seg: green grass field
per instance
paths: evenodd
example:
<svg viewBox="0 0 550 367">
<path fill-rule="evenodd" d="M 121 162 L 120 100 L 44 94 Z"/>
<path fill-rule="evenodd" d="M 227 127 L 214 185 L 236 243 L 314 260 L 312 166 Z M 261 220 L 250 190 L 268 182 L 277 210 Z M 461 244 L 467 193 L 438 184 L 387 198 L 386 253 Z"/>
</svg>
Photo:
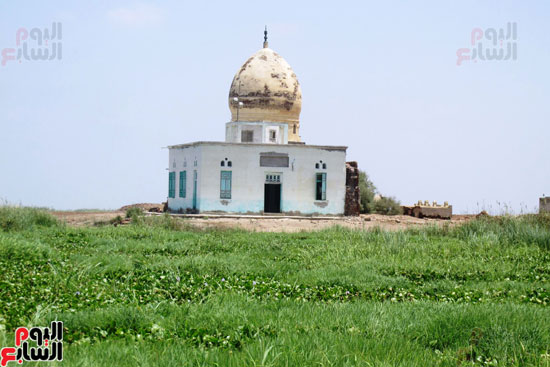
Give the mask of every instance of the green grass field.
<svg viewBox="0 0 550 367">
<path fill-rule="evenodd" d="M 64 362 L 35 365 L 46 366 L 467 366 L 550 366 L 550 217 L 540 215 L 478 219 L 456 228 L 435 227 L 397 232 L 374 231 L 362 232 L 338 228 L 317 232 L 289 234 L 219 230 L 198 231 L 171 217 L 141 218 L 130 226 L 78 228 L 66 227 L 41 210 L 1 207 L 0 218 L 0 347 L 13 346 L 13 332 L 17 326 L 45 326 L 54 319 L 65 321 Z"/>
</svg>

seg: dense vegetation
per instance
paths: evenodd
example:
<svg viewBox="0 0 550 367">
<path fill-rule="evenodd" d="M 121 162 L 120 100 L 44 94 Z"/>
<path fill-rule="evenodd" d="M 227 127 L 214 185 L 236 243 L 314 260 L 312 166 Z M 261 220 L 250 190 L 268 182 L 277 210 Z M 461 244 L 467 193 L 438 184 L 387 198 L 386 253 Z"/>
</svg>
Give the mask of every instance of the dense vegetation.
<svg viewBox="0 0 550 367">
<path fill-rule="evenodd" d="M 360 170 L 359 175 L 360 208 L 361 213 L 371 213 L 389 215 L 397 215 L 402 213 L 401 203 L 393 197 L 381 196 L 373 182 L 370 179 L 366 172 Z"/>
<path fill-rule="evenodd" d="M 482 218 L 458 227 L 434 227 L 397 232 L 376 230 L 364 232 L 336 228 L 318 232 L 287 234 L 220 230 L 194 231 L 183 221 L 168 217 L 146 218 L 130 212 L 134 225 L 73 228 L 62 225 L 46 213 L 33 209 L 0 208 L 0 346 L 13 346 L 13 330 L 20 325 L 41 326 L 56 318 L 65 322 L 65 361 L 59 365 L 74 366 L 246 366 L 435 366 L 480 365 L 505 366 L 546 366 L 550 365 L 550 216 Z"/>
</svg>

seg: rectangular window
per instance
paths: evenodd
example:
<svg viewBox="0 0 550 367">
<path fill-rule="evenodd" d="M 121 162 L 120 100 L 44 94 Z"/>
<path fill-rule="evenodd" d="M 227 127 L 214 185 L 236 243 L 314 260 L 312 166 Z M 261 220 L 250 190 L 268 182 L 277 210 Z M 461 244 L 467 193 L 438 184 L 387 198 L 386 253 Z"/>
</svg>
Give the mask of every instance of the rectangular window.
<svg viewBox="0 0 550 367">
<path fill-rule="evenodd" d="M 316 176 L 316 200 L 326 200 L 326 173 L 317 173 Z"/>
<path fill-rule="evenodd" d="M 279 174 L 266 174 L 266 183 L 280 183 L 281 181 L 281 175 Z"/>
<path fill-rule="evenodd" d="M 176 173 L 174 172 L 169 172 L 169 191 L 168 196 L 171 198 L 175 198 L 175 177 Z"/>
<path fill-rule="evenodd" d="M 253 131 L 251 130 L 242 130 L 241 133 L 241 142 L 253 142 Z"/>
<path fill-rule="evenodd" d="M 179 195 L 181 198 L 185 198 L 186 196 L 186 171 L 182 171 L 180 172 L 179 181 Z"/>
<path fill-rule="evenodd" d="M 220 182 L 220 198 L 223 199 L 231 199 L 232 174 L 232 171 L 221 171 Z"/>
</svg>

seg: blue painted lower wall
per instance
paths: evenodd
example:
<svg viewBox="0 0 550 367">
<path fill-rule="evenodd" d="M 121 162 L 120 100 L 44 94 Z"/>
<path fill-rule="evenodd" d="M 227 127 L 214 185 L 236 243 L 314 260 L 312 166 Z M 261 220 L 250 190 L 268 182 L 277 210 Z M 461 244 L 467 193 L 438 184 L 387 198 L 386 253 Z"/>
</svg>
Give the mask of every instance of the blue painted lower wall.
<svg viewBox="0 0 550 367">
<path fill-rule="evenodd" d="M 256 214 L 263 213 L 264 207 L 264 200 L 258 200 L 211 199 L 198 199 L 197 208 L 198 212 L 220 212 L 248 214 Z M 312 201 L 309 205 L 303 202 L 287 201 L 283 200 L 281 203 L 281 213 L 312 215 L 312 214 L 329 215 L 339 215 L 343 214 L 343 202 L 339 205 L 329 200 L 321 202 Z M 181 210 L 184 212 L 191 207 L 189 203 L 183 202 L 178 203 L 176 199 L 169 199 L 168 204 L 171 211 L 177 211 Z"/>
</svg>

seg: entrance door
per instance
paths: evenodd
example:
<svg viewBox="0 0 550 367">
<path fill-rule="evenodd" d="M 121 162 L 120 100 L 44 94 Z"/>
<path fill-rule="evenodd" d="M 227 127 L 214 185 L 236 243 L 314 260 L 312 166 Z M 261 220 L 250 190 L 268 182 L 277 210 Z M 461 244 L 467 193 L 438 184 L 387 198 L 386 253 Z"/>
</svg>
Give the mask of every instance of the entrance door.
<svg viewBox="0 0 550 367">
<path fill-rule="evenodd" d="M 281 195 L 281 184 L 277 184 L 265 183 L 264 206 L 264 213 L 280 213 L 281 211 L 280 205 Z"/>
<path fill-rule="evenodd" d="M 193 204 L 193 210 L 196 210 L 197 204 L 197 172 L 195 169 L 193 172 L 193 201 L 192 206 Z"/>
</svg>

